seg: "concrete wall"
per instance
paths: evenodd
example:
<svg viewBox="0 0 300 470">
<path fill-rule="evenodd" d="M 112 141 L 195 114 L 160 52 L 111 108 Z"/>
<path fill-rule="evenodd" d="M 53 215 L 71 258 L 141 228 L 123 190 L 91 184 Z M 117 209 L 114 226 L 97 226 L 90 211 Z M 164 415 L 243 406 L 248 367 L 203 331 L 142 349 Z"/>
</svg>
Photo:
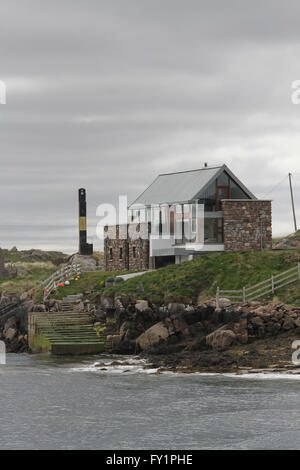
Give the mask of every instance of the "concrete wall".
<svg viewBox="0 0 300 470">
<path fill-rule="evenodd" d="M 222 207 L 224 218 L 224 245 L 225 251 L 257 251 L 261 250 L 261 242 L 264 250 L 272 248 L 272 214 L 271 201 L 259 200 L 222 200 Z"/>
</svg>

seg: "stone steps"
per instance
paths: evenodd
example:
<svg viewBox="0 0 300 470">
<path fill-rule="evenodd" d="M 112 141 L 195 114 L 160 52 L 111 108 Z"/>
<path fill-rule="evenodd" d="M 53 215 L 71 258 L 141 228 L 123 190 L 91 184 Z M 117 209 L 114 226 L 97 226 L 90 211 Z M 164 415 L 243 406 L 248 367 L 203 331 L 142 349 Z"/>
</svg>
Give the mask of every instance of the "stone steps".
<svg viewBox="0 0 300 470">
<path fill-rule="evenodd" d="M 45 339 L 46 343 L 51 345 L 51 352 L 54 354 L 94 354 L 104 351 L 106 346 L 106 339 L 103 335 L 98 336 L 94 330 L 92 318 L 88 313 L 82 313 L 72 312 L 62 313 L 42 313 L 36 314 L 34 319 L 38 336 L 39 334 Z"/>
</svg>

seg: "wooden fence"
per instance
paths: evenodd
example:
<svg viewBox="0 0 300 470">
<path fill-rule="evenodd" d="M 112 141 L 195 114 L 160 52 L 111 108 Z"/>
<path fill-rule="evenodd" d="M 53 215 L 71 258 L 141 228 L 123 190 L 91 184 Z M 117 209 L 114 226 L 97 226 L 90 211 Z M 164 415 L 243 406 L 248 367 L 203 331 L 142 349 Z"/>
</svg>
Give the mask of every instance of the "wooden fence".
<svg viewBox="0 0 300 470">
<path fill-rule="evenodd" d="M 294 267 L 277 275 L 273 275 L 269 278 L 263 281 L 248 288 L 244 287 L 238 290 L 221 290 L 218 286 L 216 296 L 216 307 L 219 308 L 220 306 L 220 299 L 225 298 L 229 300 L 233 303 L 245 303 L 248 301 L 255 300 L 268 294 L 274 294 L 276 290 L 294 282 L 300 280 L 300 262 Z"/>
<path fill-rule="evenodd" d="M 71 264 L 73 265 L 68 265 L 60 269 L 55 272 L 49 277 L 40 284 L 43 289 L 43 299 L 46 300 L 49 295 L 60 283 L 64 282 L 69 279 L 80 274 L 81 272 L 81 268 L 80 264 Z"/>
</svg>

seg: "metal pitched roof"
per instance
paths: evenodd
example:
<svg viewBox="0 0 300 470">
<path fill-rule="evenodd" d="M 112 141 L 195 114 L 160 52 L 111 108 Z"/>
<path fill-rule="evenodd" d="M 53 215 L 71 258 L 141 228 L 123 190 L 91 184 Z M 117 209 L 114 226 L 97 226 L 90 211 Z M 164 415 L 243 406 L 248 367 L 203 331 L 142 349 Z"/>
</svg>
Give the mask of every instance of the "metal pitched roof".
<svg viewBox="0 0 300 470">
<path fill-rule="evenodd" d="M 152 204 L 177 203 L 191 202 L 200 196 L 210 184 L 213 181 L 225 170 L 242 189 L 248 194 L 250 199 L 255 199 L 255 197 L 232 173 L 225 165 L 212 168 L 207 167 L 200 169 L 174 173 L 162 174 L 157 177 L 153 182 L 130 206 L 141 205 L 147 206 Z"/>
</svg>

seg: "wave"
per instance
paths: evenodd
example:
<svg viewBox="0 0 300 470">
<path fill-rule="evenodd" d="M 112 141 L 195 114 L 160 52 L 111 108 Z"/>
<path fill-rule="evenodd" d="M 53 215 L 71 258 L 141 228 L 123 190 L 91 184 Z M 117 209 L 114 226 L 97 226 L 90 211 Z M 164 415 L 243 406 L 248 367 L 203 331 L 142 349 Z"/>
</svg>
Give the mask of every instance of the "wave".
<svg viewBox="0 0 300 470">
<path fill-rule="evenodd" d="M 123 357 L 122 358 L 118 357 L 112 359 L 106 360 L 100 360 L 91 364 L 71 368 L 71 371 L 80 372 L 92 372 L 100 374 L 138 374 L 142 373 L 147 374 L 156 374 L 159 370 L 156 368 L 151 368 L 151 364 L 148 363 L 145 359 L 141 359 L 137 357 Z"/>
<path fill-rule="evenodd" d="M 226 373 L 208 372 L 195 372 L 189 373 L 182 371 L 175 372 L 152 367 L 148 361 L 137 356 L 107 356 L 105 357 L 100 357 L 98 361 L 91 363 L 82 365 L 78 365 L 69 369 L 72 372 L 88 372 L 106 375 L 107 374 L 111 374 L 115 375 L 122 374 L 135 374 L 160 375 L 172 377 L 197 377 L 227 377 L 233 379 L 269 380 L 287 380 L 300 380 L 300 370 L 288 370 L 280 372 L 270 371 L 265 370 L 252 372 L 247 371 L 238 373 L 230 372 Z"/>
</svg>

